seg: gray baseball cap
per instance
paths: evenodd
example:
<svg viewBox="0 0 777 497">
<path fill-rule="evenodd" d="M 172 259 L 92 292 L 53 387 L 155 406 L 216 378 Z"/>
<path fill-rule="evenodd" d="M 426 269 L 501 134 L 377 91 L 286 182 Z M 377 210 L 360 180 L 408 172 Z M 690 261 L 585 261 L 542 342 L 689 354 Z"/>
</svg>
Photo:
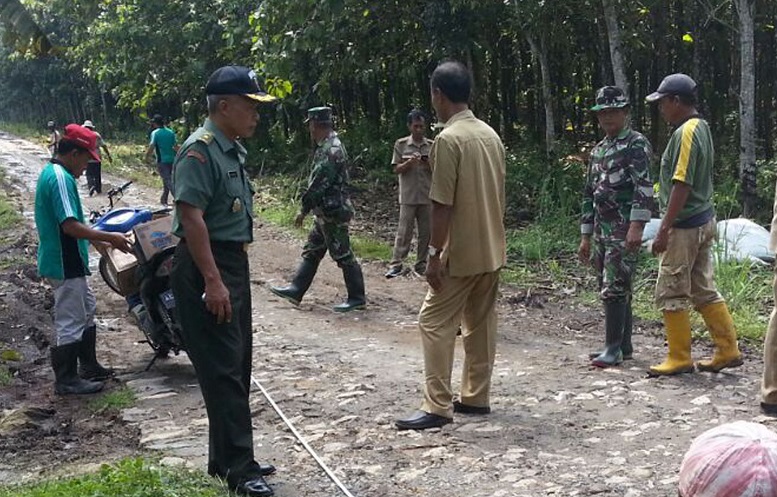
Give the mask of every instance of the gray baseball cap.
<svg viewBox="0 0 777 497">
<path fill-rule="evenodd" d="M 676 73 L 665 77 L 660 84 L 657 90 L 646 97 L 646 102 L 655 102 L 666 96 L 675 95 L 682 95 L 691 97 L 695 96 L 697 85 L 695 81 L 686 74 Z"/>
</svg>

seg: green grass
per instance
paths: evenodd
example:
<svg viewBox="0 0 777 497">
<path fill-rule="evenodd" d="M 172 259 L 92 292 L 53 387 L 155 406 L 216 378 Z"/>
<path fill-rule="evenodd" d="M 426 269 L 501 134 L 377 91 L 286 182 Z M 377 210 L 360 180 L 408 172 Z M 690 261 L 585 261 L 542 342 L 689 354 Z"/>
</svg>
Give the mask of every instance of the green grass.
<svg viewBox="0 0 777 497">
<path fill-rule="evenodd" d="M 177 468 L 161 467 L 153 461 L 141 458 L 133 458 L 124 460 L 112 465 L 103 465 L 99 472 L 78 477 L 14 486 L 0 487 L 0 497 L 106 497 L 110 496 L 137 497 L 225 497 L 230 495 L 224 484 L 208 476 L 203 472 Z"/>
<path fill-rule="evenodd" d="M 158 174 L 154 165 L 150 165 L 144 162 L 146 146 L 131 142 L 118 141 L 107 143 L 114 162 L 109 161 L 105 156 L 103 157 L 102 168 L 103 172 L 109 174 L 120 177 L 124 179 L 131 180 L 135 183 L 157 189 L 161 189 L 163 185 L 161 177 Z"/>
<path fill-rule="evenodd" d="M 4 387 L 9 385 L 13 382 L 13 377 L 8 367 L 4 365 L 0 364 L 0 387 Z"/>
<path fill-rule="evenodd" d="M 119 410 L 133 406 L 136 400 L 136 396 L 134 392 L 131 388 L 125 386 L 121 388 L 104 394 L 94 399 L 89 402 L 89 408 L 96 412 L 101 412 L 107 410 Z"/>
<path fill-rule="evenodd" d="M 23 217 L 16 206 L 12 203 L 4 192 L 0 190 L 0 231 L 6 230 L 19 224 L 23 219 Z M 4 183 L 5 179 L 1 173 L 0 176 L 0 183 Z"/>
</svg>

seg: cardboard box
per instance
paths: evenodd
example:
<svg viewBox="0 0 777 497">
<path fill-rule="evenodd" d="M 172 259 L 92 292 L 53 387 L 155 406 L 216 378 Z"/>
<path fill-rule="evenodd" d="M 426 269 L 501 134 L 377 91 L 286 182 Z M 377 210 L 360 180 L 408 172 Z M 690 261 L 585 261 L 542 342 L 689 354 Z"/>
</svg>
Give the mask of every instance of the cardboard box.
<svg viewBox="0 0 777 497">
<path fill-rule="evenodd" d="M 172 216 L 166 216 L 137 225 L 133 228 L 133 232 L 137 241 L 136 248 L 139 256 L 144 262 L 147 261 L 157 253 L 169 247 L 176 246 L 179 240 L 176 236 L 171 233 L 172 225 Z"/>
<path fill-rule="evenodd" d="M 110 246 L 98 248 L 98 250 L 107 261 L 106 268 L 107 274 L 103 277 L 106 277 L 113 281 L 120 291 L 123 296 L 127 296 L 139 292 L 139 285 L 136 276 L 138 261 L 135 255 L 123 252 Z"/>
</svg>

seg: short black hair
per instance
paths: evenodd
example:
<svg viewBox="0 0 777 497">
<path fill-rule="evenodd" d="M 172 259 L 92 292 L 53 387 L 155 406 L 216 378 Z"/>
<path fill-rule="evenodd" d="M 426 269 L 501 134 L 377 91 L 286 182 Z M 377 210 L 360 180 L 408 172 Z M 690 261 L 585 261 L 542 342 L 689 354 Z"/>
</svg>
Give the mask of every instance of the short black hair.
<svg viewBox="0 0 777 497">
<path fill-rule="evenodd" d="M 452 103 L 466 103 L 469 101 L 472 85 L 472 76 L 468 68 L 462 63 L 455 61 L 447 61 L 442 63 L 433 71 L 430 82 L 432 89 L 437 89 L 449 99 Z"/>
<path fill-rule="evenodd" d="M 407 118 L 407 124 L 409 125 L 418 120 L 422 120 L 422 121 L 426 122 L 426 114 L 419 109 L 413 109 L 408 113 Z"/>
<path fill-rule="evenodd" d="M 80 146 L 76 143 L 72 141 L 63 139 L 58 142 L 57 147 L 57 154 L 61 155 L 65 155 L 75 150 L 79 150 L 83 151 L 88 152 L 88 150 Z"/>
</svg>

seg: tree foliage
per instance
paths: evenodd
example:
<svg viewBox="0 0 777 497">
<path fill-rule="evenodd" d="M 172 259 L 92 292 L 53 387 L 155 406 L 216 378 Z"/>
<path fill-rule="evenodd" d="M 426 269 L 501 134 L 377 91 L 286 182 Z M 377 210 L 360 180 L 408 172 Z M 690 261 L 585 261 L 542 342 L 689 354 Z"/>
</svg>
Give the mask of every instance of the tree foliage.
<svg viewBox="0 0 777 497">
<path fill-rule="evenodd" d="M 719 170 L 733 178 L 739 173 L 736 158 L 739 152 L 740 41 L 736 3 L 729 0 L 500 0 L 325 0 L 265 0 L 259 3 L 240 0 L 26 0 L 28 11 L 54 45 L 63 47 L 58 56 L 33 59 L 18 56 L 8 43 L 0 54 L 0 118 L 41 122 L 56 117 L 60 122 L 96 115 L 119 128 L 135 127 L 152 112 L 183 120 L 192 127 L 204 113 L 203 87 L 208 74 L 221 64 L 238 63 L 255 67 L 269 89 L 282 98 L 272 117 L 274 141 L 266 145 L 280 149 L 304 136 L 301 120 L 307 106 L 333 104 L 340 126 L 359 136 L 373 162 L 366 167 L 383 167 L 384 154 L 372 153 L 371 146 L 382 146 L 404 131 L 404 115 L 415 106 L 430 112 L 428 76 L 440 60 L 455 57 L 473 69 L 475 92 L 472 104 L 477 114 L 494 126 L 509 145 L 551 150 L 555 141 L 562 143 L 561 151 L 596 139 L 597 129 L 589 111 L 595 88 L 615 82 L 610 39 L 616 33 L 624 67 L 615 68 L 628 83 L 634 126 L 644 131 L 660 151 L 666 139 L 666 130 L 655 109 L 642 103 L 667 73 L 685 71 L 700 83 L 702 111 L 712 124 L 721 158 Z M 777 1 L 747 0 L 753 5 L 755 56 L 755 125 L 756 151 L 759 163 L 773 159 L 777 116 L 777 31 Z"/>
</svg>

